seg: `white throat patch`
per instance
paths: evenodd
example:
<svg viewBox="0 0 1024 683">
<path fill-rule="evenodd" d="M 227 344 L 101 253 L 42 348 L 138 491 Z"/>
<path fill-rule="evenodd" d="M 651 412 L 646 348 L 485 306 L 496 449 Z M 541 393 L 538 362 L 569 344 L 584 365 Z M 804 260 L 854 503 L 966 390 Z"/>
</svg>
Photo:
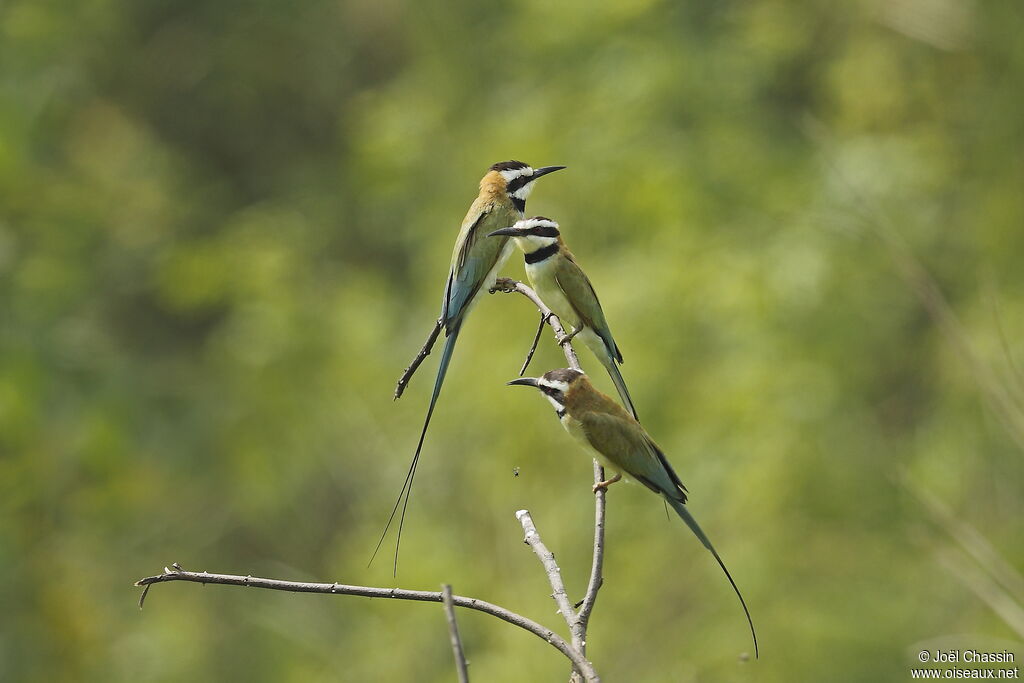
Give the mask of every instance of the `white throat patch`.
<svg viewBox="0 0 1024 683">
<path fill-rule="evenodd" d="M 527 200 L 532 191 L 534 184 L 533 182 L 530 182 L 525 185 L 512 193 L 512 196 L 518 199 Z"/>
<path fill-rule="evenodd" d="M 549 395 L 545 395 L 545 398 L 550 402 L 557 412 L 561 413 L 565 409 L 564 405 Z"/>
<path fill-rule="evenodd" d="M 503 170 L 500 173 L 506 181 L 506 183 L 510 183 L 516 179 L 533 176 L 534 169 L 528 166 L 523 168 Z M 525 201 L 529 196 L 532 191 L 533 181 L 527 181 L 523 186 L 511 193 L 512 197 Z"/>
</svg>

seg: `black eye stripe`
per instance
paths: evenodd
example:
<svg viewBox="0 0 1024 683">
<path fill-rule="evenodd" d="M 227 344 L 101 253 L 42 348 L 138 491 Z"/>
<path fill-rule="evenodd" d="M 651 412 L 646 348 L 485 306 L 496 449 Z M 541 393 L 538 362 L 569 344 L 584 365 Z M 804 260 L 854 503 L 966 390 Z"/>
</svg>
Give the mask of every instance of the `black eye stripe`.
<svg viewBox="0 0 1024 683">
<path fill-rule="evenodd" d="M 532 174 L 530 175 L 522 175 L 513 179 L 508 183 L 506 191 L 511 195 L 526 185 L 533 180 Z"/>
<path fill-rule="evenodd" d="M 531 234 L 541 237 L 558 237 L 560 233 L 558 228 L 554 226 L 537 226 L 531 230 Z"/>
<path fill-rule="evenodd" d="M 563 392 L 556 388 L 540 385 L 542 392 L 560 402 L 562 402 Z"/>
</svg>

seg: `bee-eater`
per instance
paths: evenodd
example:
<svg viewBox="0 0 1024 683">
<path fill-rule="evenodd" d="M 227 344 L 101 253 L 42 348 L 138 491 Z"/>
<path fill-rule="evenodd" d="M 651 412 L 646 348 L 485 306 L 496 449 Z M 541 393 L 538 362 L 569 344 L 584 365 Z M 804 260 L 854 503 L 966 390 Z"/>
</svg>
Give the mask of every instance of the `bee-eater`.
<svg viewBox="0 0 1024 683">
<path fill-rule="evenodd" d="M 626 407 L 636 420 L 638 416 L 618 366 L 623 362 L 623 357 L 614 340 L 594 288 L 561 237 L 558 222 L 539 216 L 517 222 L 515 225 L 491 232 L 489 236 L 504 238 L 512 237 L 525 256 L 525 267 L 530 283 L 541 299 L 564 325 L 570 325 L 573 329 L 569 337 L 578 336 L 605 367 Z"/>
<path fill-rule="evenodd" d="M 455 243 L 450 267 L 444 290 L 439 322 L 444 328 L 446 337 L 430 401 L 417 446 L 400 495 L 381 537 L 381 543 L 401 504 L 402 508 L 394 565 L 397 572 L 398 547 L 405 514 L 426 432 L 442 387 L 460 330 L 473 304 L 494 285 L 498 272 L 510 255 L 512 247 L 507 238 L 490 239 L 486 237 L 491 231 L 514 223 L 523 217 L 527 200 L 538 178 L 566 167 L 560 166 L 532 167 L 520 161 L 511 160 L 493 164 L 479 182 L 479 192 L 463 221 Z"/>
<path fill-rule="evenodd" d="M 555 369 L 538 378 L 522 378 L 511 381 L 509 385 L 523 385 L 538 388 L 553 406 L 564 429 L 607 469 L 614 472 L 614 476 L 594 486 L 594 490 L 605 488 L 625 477 L 639 482 L 655 493 L 663 497 L 716 559 L 739 598 L 750 627 L 756 656 L 758 649 L 753 623 L 742 595 L 723 561 L 704 532 L 686 507 L 687 490 L 661 450 L 641 425 L 612 399 L 594 388 L 585 374 L 573 369 Z"/>
</svg>

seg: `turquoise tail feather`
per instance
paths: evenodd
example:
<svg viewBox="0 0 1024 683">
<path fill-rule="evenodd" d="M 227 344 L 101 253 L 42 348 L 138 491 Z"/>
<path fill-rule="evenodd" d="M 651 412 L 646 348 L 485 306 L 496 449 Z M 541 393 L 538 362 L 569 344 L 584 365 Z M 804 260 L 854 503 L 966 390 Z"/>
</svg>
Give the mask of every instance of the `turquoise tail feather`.
<svg viewBox="0 0 1024 683">
<path fill-rule="evenodd" d="M 702 543 L 712 554 L 724 572 L 738 597 L 747 618 L 751 633 L 755 650 L 755 659 L 759 656 L 757 637 L 749 611 L 742 595 L 725 564 L 704 532 L 686 507 L 684 503 L 666 495 L 664 497 Z"/>
<path fill-rule="evenodd" d="M 397 576 L 397 568 L 401 537 L 405 517 L 420 456 L 426 435 L 454 350 L 461 327 L 461 320 L 456 322 L 449 328 L 440 360 L 436 378 L 428 409 L 414 455 L 404 483 L 394 507 L 371 558 L 369 563 L 372 563 L 400 507 L 401 511 L 396 542 L 393 573 Z"/>
</svg>

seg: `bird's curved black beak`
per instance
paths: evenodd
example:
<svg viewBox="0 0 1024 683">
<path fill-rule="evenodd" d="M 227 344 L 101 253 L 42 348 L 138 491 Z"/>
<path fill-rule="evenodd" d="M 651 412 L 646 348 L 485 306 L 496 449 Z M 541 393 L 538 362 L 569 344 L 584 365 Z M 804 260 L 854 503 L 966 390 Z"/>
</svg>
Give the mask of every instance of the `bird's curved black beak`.
<svg viewBox="0 0 1024 683">
<path fill-rule="evenodd" d="M 554 166 L 548 166 L 535 169 L 532 176 L 532 180 L 535 180 L 540 177 L 547 174 L 567 168 L 566 166 L 556 165 Z"/>
<path fill-rule="evenodd" d="M 523 230 L 514 226 L 508 227 L 493 231 L 487 235 L 488 237 L 495 236 L 505 236 L 516 237 L 521 236 L 524 234 Z"/>
<path fill-rule="evenodd" d="M 538 387 L 538 381 L 536 378 L 524 377 L 525 378 L 520 378 L 507 382 L 507 386 L 525 386 Z"/>
</svg>

